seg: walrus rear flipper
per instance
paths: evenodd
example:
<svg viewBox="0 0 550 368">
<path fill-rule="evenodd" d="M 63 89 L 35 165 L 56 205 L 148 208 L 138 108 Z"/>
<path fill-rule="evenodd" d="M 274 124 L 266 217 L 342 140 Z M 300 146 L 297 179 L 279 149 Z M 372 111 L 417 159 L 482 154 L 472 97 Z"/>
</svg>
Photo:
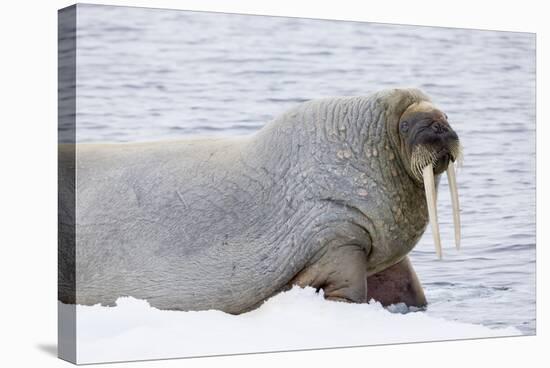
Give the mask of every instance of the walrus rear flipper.
<svg viewBox="0 0 550 368">
<path fill-rule="evenodd" d="M 407 305 L 421 308 L 427 306 L 427 301 L 421 284 L 408 257 L 405 257 L 402 261 L 374 275 L 369 276 L 367 280 L 368 289 L 367 294 L 368 300 L 374 299 L 385 306 L 393 304 L 403 303 Z"/>
</svg>

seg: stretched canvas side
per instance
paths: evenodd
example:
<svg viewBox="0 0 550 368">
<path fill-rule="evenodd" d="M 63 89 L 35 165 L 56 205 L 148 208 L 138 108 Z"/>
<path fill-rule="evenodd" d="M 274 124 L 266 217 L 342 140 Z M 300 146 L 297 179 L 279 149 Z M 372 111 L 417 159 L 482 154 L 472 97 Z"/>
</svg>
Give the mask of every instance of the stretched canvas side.
<svg viewBox="0 0 550 368">
<path fill-rule="evenodd" d="M 70 190 L 58 190 L 58 354 L 60 358 L 76 364 L 76 307 L 75 256 L 76 233 L 75 222 L 75 181 L 76 177 L 75 162 L 76 120 L 75 122 L 76 98 L 76 5 L 72 6 L 62 9 L 58 13 L 58 141 L 59 145 L 58 158 L 58 188 L 71 188 Z M 61 274 L 72 275 L 72 277 L 62 278 Z M 62 247 L 62 242 L 70 246 Z"/>
</svg>

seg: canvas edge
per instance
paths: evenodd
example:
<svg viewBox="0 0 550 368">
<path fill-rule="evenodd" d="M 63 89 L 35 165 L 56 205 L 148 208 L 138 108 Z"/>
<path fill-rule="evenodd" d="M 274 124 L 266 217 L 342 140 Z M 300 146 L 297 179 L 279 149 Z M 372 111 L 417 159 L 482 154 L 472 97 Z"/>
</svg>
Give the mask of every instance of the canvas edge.
<svg viewBox="0 0 550 368">
<path fill-rule="evenodd" d="M 76 335 L 76 304 L 62 304 L 61 300 L 76 300 L 75 263 L 75 249 L 76 239 L 75 216 L 76 204 L 74 191 L 61 191 L 61 182 L 71 181 L 73 183 L 69 187 L 75 188 L 76 182 L 75 162 L 76 124 L 76 31 L 77 5 L 72 5 L 58 11 L 58 144 L 70 148 L 62 154 L 58 148 L 58 284 L 58 358 L 77 364 Z M 72 247 L 62 246 L 72 243 Z"/>
</svg>

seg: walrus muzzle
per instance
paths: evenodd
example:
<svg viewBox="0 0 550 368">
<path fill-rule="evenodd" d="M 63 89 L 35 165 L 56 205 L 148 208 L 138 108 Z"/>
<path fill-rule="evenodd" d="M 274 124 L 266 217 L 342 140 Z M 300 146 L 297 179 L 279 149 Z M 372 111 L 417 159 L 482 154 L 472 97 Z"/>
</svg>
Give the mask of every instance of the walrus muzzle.
<svg viewBox="0 0 550 368">
<path fill-rule="evenodd" d="M 431 226 L 436 251 L 438 258 L 442 259 L 442 248 L 437 214 L 435 182 L 434 174 L 440 174 L 446 170 L 450 190 L 453 213 L 455 244 L 457 250 L 460 249 L 461 233 L 460 212 L 456 178 L 455 162 L 460 162 L 462 158 L 462 149 L 458 140 L 452 140 L 447 146 L 436 151 L 432 148 L 426 145 L 417 145 L 413 151 L 411 162 L 411 170 L 417 178 L 424 183 L 429 219 Z"/>
</svg>

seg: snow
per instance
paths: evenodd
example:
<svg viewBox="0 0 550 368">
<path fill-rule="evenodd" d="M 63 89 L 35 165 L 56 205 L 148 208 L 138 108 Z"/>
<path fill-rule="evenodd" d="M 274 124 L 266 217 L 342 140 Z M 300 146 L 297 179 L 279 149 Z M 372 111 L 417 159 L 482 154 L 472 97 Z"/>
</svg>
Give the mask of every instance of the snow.
<svg viewBox="0 0 550 368">
<path fill-rule="evenodd" d="M 404 313 L 403 307 L 392 308 L 394 314 L 377 303 L 363 304 L 353 304 L 324 300 L 322 293 L 316 293 L 314 289 L 295 287 L 289 291 L 278 294 L 253 311 L 239 315 L 232 315 L 217 311 L 163 311 L 150 307 L 147 302 L 129 297 L 118 298 L 117 307 L 77 306 L 77 363 L 154 359 L 228 354 L 324 348 L 472 338 L 522 335 L 516 328 L 491 329 L 484 326 L 451 321 L 430 316 L 424 311 Z M 75 308 L 61 303 L 60 308 Z"/>
</svg>

